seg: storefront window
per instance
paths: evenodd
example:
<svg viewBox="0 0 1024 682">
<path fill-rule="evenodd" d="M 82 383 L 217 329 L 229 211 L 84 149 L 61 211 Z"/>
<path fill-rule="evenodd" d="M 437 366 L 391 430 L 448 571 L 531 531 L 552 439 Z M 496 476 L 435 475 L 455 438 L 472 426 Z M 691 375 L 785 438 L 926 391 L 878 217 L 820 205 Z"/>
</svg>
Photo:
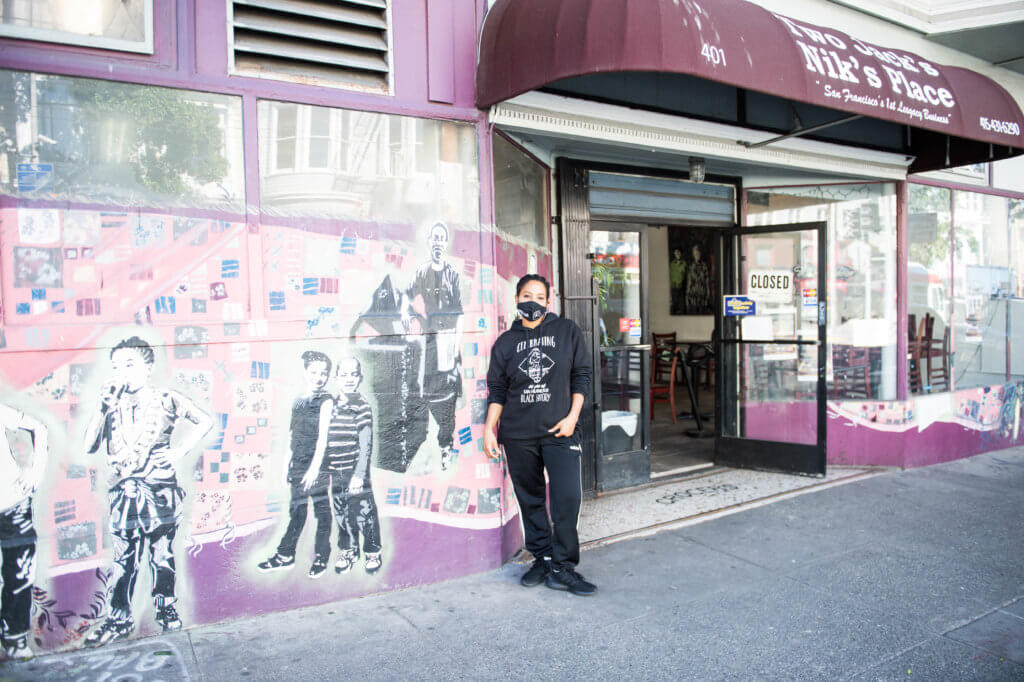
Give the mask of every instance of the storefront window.
<svg viewBox="0 0 1024 682">
<path fill-rule="evenodd" d="M 1015 284 L 1011 261 L 1008 218 L 1009 207 L 1007 198 L 965 191 L 954 191 L 954 252 L 953 285 L 954 388 L 959 389 L 1002 384 L 1006 381 L 1008 350 L 1008 332 L 1013 326 L 1012 314 L 1018 304 L 1013 294 Z"/>
<path fill-rule="evenodd" d="M 939 187 L 911 184 L 909 188 L 909 210 L 908 227 L 909 259 L 907 265 L 908 297 L 908 373 L 910 394 L 950 390 L 951 345 L 950 324 L 952 317 L 950 278 L 952 266 L 951 239 L 951 190 Z"/>
<path fill-rule="evenodd" d="M 412 224 L 441 220 L 454 225 L 479 225 L 479 192 L 476 127 L 468 124 L 262 100 L 258 106 L 261 189 L 261 210 L 265 215 L 283 217 L 305 217 Z"/>
<path fill-rule="evenodd" d="M 827 222 L 828 390 L 830 398 L 896 399 L 896 211 L 895 186 L 889 182 L 768 189 L 747 192 L 747 224 L 753 226 L 823 221 Z"/>
<path fill-rule="evenodd" d="M 236 97 L 105 81 L 0 70 L 0 193 L 24 199 L 53 199 L 120 206 L 212 208 L 234 213 L 245 211 L 242 151 L 241 99 Z"/>
<path fill-rule="evenodd" d="M 493 139 L 496 227 L 508 235 L 543 249 L 548 246 L 547 174 L 542 166 L 502 136 L 495 133 Z"/>
<path fill-rule="evenodd" d="M 1010 380 L 1017 381 L 1024 379 L 1024 198 L 1009 201 L 1010 250 L 1011 289 L 1009 303 L 1009 335 L 1008 346 L 1010 354 Z"/>
</svg>

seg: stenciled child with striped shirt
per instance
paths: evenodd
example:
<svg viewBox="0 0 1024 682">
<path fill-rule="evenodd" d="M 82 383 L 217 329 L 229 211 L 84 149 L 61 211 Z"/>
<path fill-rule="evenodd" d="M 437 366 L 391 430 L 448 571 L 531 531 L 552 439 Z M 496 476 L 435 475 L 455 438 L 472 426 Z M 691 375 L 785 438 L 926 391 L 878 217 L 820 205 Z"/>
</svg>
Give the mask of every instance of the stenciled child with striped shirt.
<svg viewBox="0 0 1024 682">
<path fill-rule="evenodd" d="M 339 526 L 338 544 L 341 554 L 334 567 L 337 574 L 345 573 L 352 569 L 360 555 L 360 535 L 365 572 L 372 574 L 382 566 L 380 523 L 370 479 L 370 463 L 372 451 L 372 414 L 370 406 L 359 390 L 363 377 L 359 361 L 352 357 L 344 357 L 337 362 L 336 375 L 339 392 L 335 399 L 329 427 L 323 470 L 331 476 L 332 500 L 335 519 Z"/>
</svg>

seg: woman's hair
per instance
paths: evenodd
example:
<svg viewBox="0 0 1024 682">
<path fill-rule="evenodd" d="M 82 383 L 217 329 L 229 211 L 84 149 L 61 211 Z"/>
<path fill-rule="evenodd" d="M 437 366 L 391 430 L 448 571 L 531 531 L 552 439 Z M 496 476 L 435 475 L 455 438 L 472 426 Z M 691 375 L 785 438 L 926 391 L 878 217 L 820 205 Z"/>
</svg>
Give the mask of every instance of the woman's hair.
<svg viewBox="0 0 1024 682">
<path fill-rule="evenodd" d="M 325 362 L 327 372 L 330 373 L 332 365 L 330 358 L 325 354 L 319 351 L 310 350 L 302 353 L 301 358 L 304 364 L 304 368 L 308 368 L 311 363 L 316 362 Z"/>
<path fill-rule="evenodd" d="M 144 340 L 137 336 L 133 336 L 121 341 L 112 348 L 110 352 L 111 359 L 117 351 L 127 349 L 132 349 L 138 352 L 146 364 L 153 365 L 155 360 L 155 354 L 151 346 Z"/>
<path fill-rule="evenodd" d="M 550 284 L 544 277 L 538 274 L 527 274 L 519 279 L 516 286 L 516 296 L 518 296 L 525 285 L 532 281 L 538 282 L 544 285 L 547 298 L 550 297 Z"/>
</svg>

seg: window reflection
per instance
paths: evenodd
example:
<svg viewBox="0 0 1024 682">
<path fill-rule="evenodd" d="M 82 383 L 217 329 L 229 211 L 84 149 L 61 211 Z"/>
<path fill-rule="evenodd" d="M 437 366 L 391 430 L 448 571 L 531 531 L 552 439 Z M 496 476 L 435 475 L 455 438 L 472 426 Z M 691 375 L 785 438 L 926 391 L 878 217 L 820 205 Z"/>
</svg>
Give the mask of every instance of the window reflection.
<svg viewBox="0 0 1024 682">
<path fill-rule="evenodd" d="M 261 188 L 261 209 L 264 214 L 285 217 L 313 217 L 417 224 L 441 219 L 453 225 L 477 225 L 479 221 L 479 189 L 475 127 L 469 124 L 263 100 L 258 105 Z"/>
<path fill-rule="evenodd" d="M 896 395 L 896 212 L 895 187 L 890 183 L 866 183 L 771 189 L 747 192 L 747 225 L 765 225 L 823 221 L 827 223 L 828 366 L 827 370 L 829 398 L 895 399 Z"/>
<path fill-rule="evenodd" d="M 1008 340 L 1013 311 L 1019 304 L 1013 295 L 1014 279 L 1011 269 L 1008 221 L 1008 200 L 1002 197 L 962 191 L 954 191 L 953 331 L 955 348 L 954 365 L 954 386 L 958 389 L 1000 384 L 1006 381 Z"/>
<path fill-rule="evenodd" d="M 1011 286 L 1009 306 L 1009 337 L 1007 341 L 1009 353 L 1009 372 L 1011 380 L 1024 380 L 1024 200 L 1009 200 L 1010 258 L 1010 278 Z"/>
<path fill-rule="evenodd" d="M 493 144 L 496 226 L 502 232 L 543 249 L 548 247 L 547 173 L 542 166 L 501 135 L 495 133 L 492 137 Z"/>
<path fill-rule="evenodd" d="M 951 257 L 951 191 L 945 188 L 912 184 L 909 189 L 909 207 L 908 228 L 909 260 L 907 266 L 908 296 L 908 368 L 909 392 L 915 393 L 950 390 L 952 351 L 950 333 L 952 311 L 950 295 Z"/>
<path fill-rule="evenodd" d="M 106 48 L 148 52 L 152 50 L 152 0 L 5 0 L 0 6 L 0 34 L 20 38 L 88 45 Z"/>
<path fill-rule="evenodd" d="M 0 70 L 0 167 L 0 193 L 28 199 L 57 199 L 125 206 L 214 208 L 240 214 L 244 209 L 241 109 L 240 98 L 196 92 L 105 81 Z"/>
</svg>

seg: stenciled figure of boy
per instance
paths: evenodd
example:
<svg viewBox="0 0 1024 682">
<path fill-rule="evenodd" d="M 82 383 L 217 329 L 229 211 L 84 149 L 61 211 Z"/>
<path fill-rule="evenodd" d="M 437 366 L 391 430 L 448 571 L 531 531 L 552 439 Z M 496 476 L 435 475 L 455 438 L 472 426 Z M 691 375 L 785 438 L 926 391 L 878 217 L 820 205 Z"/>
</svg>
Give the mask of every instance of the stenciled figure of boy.
<svg viewBox="0 0 1024 682">
<path fill-rule="evenodd" d="M 34 575 L 37 535 L 34 528 L 32 509 L 32 495 L 41 483 L 47 456 L 47 429 L 40 421 L 9 406 L 0 404 L 0 551 L 0 573 L 2 577 L 2 591 L 0 595 L 0 637 L 6 657 L 10 659 L 25 659 L 33 655 L 28 643 L 31 626 L 32 586 Z M 31 468 L 26 470 L 20 466 L 8 441 L 8 431 L 24 430 L 31 436 L 33 447 Z"/>
<path fill-rule="evenodd" d="M 296 399 L 292 408 L 290 431 L 291 455 L 288 464 L 286 479 L 290 489 L 289 522 L 274 555 L 258 564 L 258 569 L 263 572 L 290 570 L 295 564 L 296 548 L 307 518 L 308 503 L 311 499 L 316 522 L 314 547 L 315 555 L 308 577 L 319 578 L 326 571 L 330 558 L 330 538 L 332 527 L 331 502 L 329 494 L 330 479 L 323 469 L 329 426 L 335 399 L 325 390 L 329 378 L 332 364 L 327 355 L 318 351 L 306 351 L 301 356 L 304 367 L 305 393 Z"/>
<path fill-rule="evenodd" d="M 339 360 L 336 373 L 339 390 L 334 406 L 329 429 L 325 466 L 331 477 L 334 515 L 339 525 L 338 545 L 341 552 L 334 569 L 339 574 L 347 572 L 353 567 L 359 556 L 359 540 L 361 535 L 365 571 L 370 574 L 377 572 L 382 565 L 381 552 L 380 521 L 370 481 L 370 463 L 372 452 L 372 415 L 370 406 L 358 389 L 363 378 L 359 361 L 351 356 Z"/>
<path fill-rule="evenodd" d="M 431 414 L 437 425 L 437 438 L 441 453 L 441 468 L 446 471 L 452 464 L 455 456 L 454 441 L 456 403 L 461 389 L 460 363 L 461 359 L 459 349 L 462 332 L 462 307 L 459 272 L 444 259 L 451 239 L 445 223 L 437 222 L 430 229 L 428 236 L 430 260 L 419 267 L 406 292 L 406 308 L 402 313 L 408 330 L 408 319 L 414 311 L 414 303 L 417 296 L 422 297 L 426 321 L 426 338 L 423 383 L 423 393 Z"/>
<path fill-rule="evenodd" d="M 151 570 L 155 620 L 165 632 L 181 629 L 182 623 L 176 609 L 174 540 L 183 512 L 184 491 L 178 484 L 175 463 L 188 457 L 213 427 L 213 419 L 179 392 L 150 385 L 155 358 L 154 349 L 144 339 L 134 336 L 120 342 L 110 351 L 111 379 L 102 388 L 97 410 L 90 421 L 86 433 L 89 454 L 95 454 L 105 444 L 108 477 L 109 527 L 113 542 L 114 578 L 108 616 L 85 640 L 86 646 L 95 646 L 126 637 L 133 632 L 132 600 L 141 562 L 147 556 Z"/>
</svg>

